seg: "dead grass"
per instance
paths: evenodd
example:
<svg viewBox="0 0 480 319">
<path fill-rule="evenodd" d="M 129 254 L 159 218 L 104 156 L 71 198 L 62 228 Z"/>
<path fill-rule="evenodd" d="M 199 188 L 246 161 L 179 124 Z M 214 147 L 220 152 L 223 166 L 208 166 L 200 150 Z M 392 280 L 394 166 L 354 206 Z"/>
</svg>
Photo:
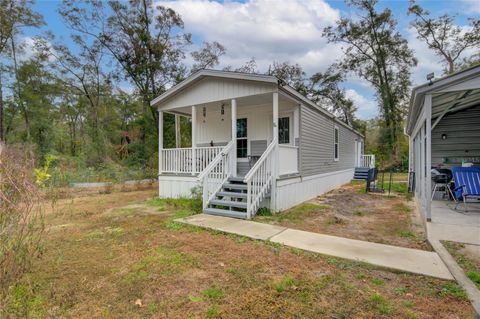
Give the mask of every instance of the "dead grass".
<svg viewBox="0 0 480 319">
<path fill-rule="evenodd" d="M 286 211 L 272 216 L 256 216 L 257 221 L 264 222 L 309 231 L 386 244 L 426 250 L 432 250 L 426 239 L 422 225 L 416 222 L 413 202 L 407 200 L 404 196 L 396 194 L 389 196 L 382 194 L 364 193 L 363 188 L 365 183 L 351 183 L 308 202 L 301 204 Z"/>
<path fill-rule="evenodd" d="M 155 189 L 125 193 L 115 193 L 84 197 L 62 202 L 60 209 L 48 216 L 49 233 L 44 256 L 35 263 L 34 270 L 25 276 L 19 284 L 12 288 L 9 304 L 10 315 L 22 318 L 301 318 L 472 318 L 473 310 L 465 297 L 455 292 L 458 286 L 454 283 L 426 277 L 395 272 L 353 262 L 287 248 L 282 246 L 182 225 L 172 222 L 173 218 L 193 213 L 187 203 L 171 201 L 145 201 L 157 194 Z M 308 219 L 308 212 L 301 212 Z"/>
</svg>

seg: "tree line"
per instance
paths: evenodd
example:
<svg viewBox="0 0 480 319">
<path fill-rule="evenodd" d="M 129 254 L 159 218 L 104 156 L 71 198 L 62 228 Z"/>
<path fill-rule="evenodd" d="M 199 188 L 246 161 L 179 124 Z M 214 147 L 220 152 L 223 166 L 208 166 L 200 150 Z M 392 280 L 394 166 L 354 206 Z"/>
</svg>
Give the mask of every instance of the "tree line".
<svg viewBox="0 0 480 319">
<path fill-rule="evenodd" d="M 39 29 L 45 26 L 44 18 L 33 9 L 34 0 L 0 0 L 0 140 L 8 144 L 31 144 L 36 157 L 41 163 L 47 154 L 54 153 L 69 161 L 79 161 L 87 167 L 101 168 L 109 163 L 117 163 L 129 167 L 156 167 L 158 124 L 158 113 L 150 105 L 151 100 L 199 69 L 218 67 L 228 48 L 217 42 L 204 43 L 198 50 L 192 52 L 192 35 L 184 31 L 184 23 L 180 15 L 171 9 L 155 5 L 152 0 L 109 1 L 91 0 L 81 2 L 65 0 L 58 5 L 58 12 L 64 28 L 68 28 L 71 37 L 67 39 L 56 36 L 54 32 L 43 32 L 42 36 L 26 38 L 27 29 Z M 346 0 L 347 5 L 355 9 L 356 17 L 342 17 L 336 24 L 325 29 L 322 35 L 331 43 L 341 44 L 344 56 L 325 71 L 307 75 L 300 65 L 285 61 L 273 61 L 268 70 L 258 70 L 254 57 L 241 66 L 226 66 L 225 70 L 274 75 L 347 123 L 367 134 L 367 147 L 392 164 L 398 163 L 405 152 L 405 140 L 402 128 L 408 104 L 412 68 L 418 63 L 414 53 L 398 30 L 397 22 L 390 9 L 379 10 L 377 0 Z M 469 19 L 469 26 L 466 30 L 455 25 L 455 15 L 435 17 L 412 1 L 407 11 L 412 16 L 411 27 L 415 29 L 419 38 L 438 56 L 445 66 L 445 75 L 480 62 L 480 19 Z M 379 117 L 368 122 L 357 119 L 354 114 L 359 106 L 347 97 L 342 84 L 351 74 L 359 77 L 374 89 L 379 112 Z M 165 114 L 164 147 L 175 147 L 174 117 Z M 181 146 L 189 146 L 190 122 L 183 117 L 181 125 L 184 134 Z M 183 61 L 188 54 L 195 63 L 188 67 Z M 476 51 L 465 58 L 465 52 Z"/>
</svg>

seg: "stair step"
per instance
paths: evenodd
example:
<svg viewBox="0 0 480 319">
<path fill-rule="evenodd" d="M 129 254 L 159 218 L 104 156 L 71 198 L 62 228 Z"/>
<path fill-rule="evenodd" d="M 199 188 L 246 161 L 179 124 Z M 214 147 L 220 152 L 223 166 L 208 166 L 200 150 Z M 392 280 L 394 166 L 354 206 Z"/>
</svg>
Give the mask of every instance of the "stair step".
<svg viewBox="0 0 480 319">
<path fill-rule="evenodd" d="M 225 210 L 221 209 L 213 208 L 207 208 L 203 210 L 203 213 L 212 215 L 228 217 L 244 219 L 248 218 L 246 212 L 242 212 Z"/>
<path fill-rule="evenodd" d="M 243 208 L 247 209 L 247 203 L 245 202 L 241 202 L 222 200 L 211 200 L 210 203 L 212 205 L 217 205 L 230 207 Z"/>
<path fill-rule="evenodd" d="M 243 184 L 239 184 L 225 183 L 222 188 L 231 189 L 246 190 L 248 189 L 247 185 Z"/>
<path fill-rule="evenodd" d="M 243 198 L 247 198 L 247 194 L 245 193 L 233 192 L 221 191 L 216 193 L 217 196 L 228 197 Z"/>
<path fill-rule="evenodd" d="M 229 177 L 228 180 L 230 182 L 239 182 L 243 183 L 244 179 L 244 177 Z"/>
</svg>

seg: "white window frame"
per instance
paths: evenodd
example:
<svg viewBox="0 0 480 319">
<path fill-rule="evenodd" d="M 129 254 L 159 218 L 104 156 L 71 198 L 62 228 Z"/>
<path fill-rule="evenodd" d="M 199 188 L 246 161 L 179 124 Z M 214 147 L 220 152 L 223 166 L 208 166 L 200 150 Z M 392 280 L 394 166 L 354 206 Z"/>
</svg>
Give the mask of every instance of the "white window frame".
<svg viewBox="0 0 480 319">
<path fill-rule="evenodd" d="M 339 148 L 339 142 L 340 138 L 339 133 L 339 128 L 336 124 L 334 127 L 333 142 L 333 147 L 334 145 L 333 151 L 333 155 L 334 161 L 339 161 L 339 157 L 340 153 Z M 338 140 L 336 140 L 336 139 L 336 134 L 338 138 Z M 335 150 L 337 150 L 337 154 L 335 154 Z M 335 156 L 336 155 L 338 156 Z"/>
<path fill-rule="evenodd" d="M 279 120 L 282 118 L 289 118 L 289 143 L 280 143 L 279 141 L 279 145 L 294 145 L 294 140 L 293 135 L 294 137 L 293 130 L 293 119 L 292 114 L 288 113 L 282 113 L 284 114 L 280 114 L 278 118 Z"/>
</svg>

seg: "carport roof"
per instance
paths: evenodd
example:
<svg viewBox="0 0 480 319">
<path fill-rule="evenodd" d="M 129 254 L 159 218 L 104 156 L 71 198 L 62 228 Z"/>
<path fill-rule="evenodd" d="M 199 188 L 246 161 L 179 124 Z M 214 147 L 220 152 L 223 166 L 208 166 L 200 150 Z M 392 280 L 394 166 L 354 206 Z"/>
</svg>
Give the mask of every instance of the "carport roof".
<svg viewBox="0 0 480 319">
<path fill-rule="evenodd" d="M 467 69 L 416 87 L 412 91 L 406 127 L 406 133 L 411 134 L 421 111 L 423 106 L 423 102 L 426 94 L 432 94 L 432 120 L 441 118 L 448 113 L 471 107 L 480 103 L 480 65 L 478 65 Z"/>
</svg>

